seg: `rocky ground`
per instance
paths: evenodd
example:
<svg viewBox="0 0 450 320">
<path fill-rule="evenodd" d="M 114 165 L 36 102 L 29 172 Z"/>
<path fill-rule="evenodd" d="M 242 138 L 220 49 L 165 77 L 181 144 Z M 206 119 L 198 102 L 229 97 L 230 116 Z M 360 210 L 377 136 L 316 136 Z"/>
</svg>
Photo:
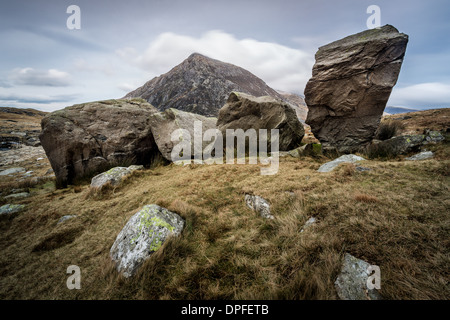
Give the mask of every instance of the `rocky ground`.
<svg viewBox="0 0 450 320">
<path fill-rule="evenodd" d="M 0 216 L 0 299 L 340 299 L 349 292 L 343 286 L 351 275 L 345 268 L 349 265 L 378 265 L 381 270 L 381 295 L 383 299 L 446 299 L 450 298 L 448 273 L 449 257 L 448 253 L 450 170 L 450 157 L 448 108 L 393 116 L 402 124 L 399 134 L 420 133 L 430 130 L 439 130 L 447 140 L 425 145 L 434 156 L 422 161 L 407 161 L 408 154 L 391 158 L 341 163 L 328 172 L 318 171 L 331 159 L 318 154 L 281 157 L 278 175 L 261 177 L 259 165 L 164 165 L 134 172 L 116 186 L 95 191 L 87 181 L 56 190 L 48 161 L 40 148 L 24 146 L 19 149 L 2 151 L 0 173 L 1 205 L 6 214 Z M 127 222 L 147 205 L 155 204 L 178 214 L 186 224 L 180 236 L 169 240 L 129 278 L 120 275 L 110 255 L 110 251 Z M 79 266 L 82 273 L 81 290 L 67 290 L 67 268 L 70 264 Z"/>
</svg>

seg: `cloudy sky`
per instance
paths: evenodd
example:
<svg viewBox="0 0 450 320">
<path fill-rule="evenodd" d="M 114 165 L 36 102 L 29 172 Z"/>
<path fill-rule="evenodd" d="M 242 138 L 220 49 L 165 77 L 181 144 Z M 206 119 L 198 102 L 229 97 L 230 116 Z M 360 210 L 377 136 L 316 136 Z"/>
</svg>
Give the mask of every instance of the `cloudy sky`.
<svg viewBox="0 0 450 320">
<path fill-rule="evenodd" d="M 330 42 L 367 29 L 366 22 L 370 15 L 366 12 L 369 5 L 378 5 L 381 10 L 381 24 L 393 24 L 399 31 L 409 35 L 409 43 L 398 82 L 387 105 L 424 109 L 450 106 L 450 6 L 448 0 L 395 0 L 344 0 L 340 1 L 320 0 L 146 0 L 108 1 L 62 0 L 16 0 L 0 2 L 0 106 L 27 107 L 50 111 L 77 103 L 121 97 L 154 77 L 167 72 L 195 51 L 213 58 L 238 65 L 252 72 L 275 89 L 303 94 L 304 87 L 310 76 L 317 48 Z M 66 9 L 71 5 L 76 5 L 81 9 L 80 29 L 68 29 L 67 21 L 72 15 Z"/>
</svg>

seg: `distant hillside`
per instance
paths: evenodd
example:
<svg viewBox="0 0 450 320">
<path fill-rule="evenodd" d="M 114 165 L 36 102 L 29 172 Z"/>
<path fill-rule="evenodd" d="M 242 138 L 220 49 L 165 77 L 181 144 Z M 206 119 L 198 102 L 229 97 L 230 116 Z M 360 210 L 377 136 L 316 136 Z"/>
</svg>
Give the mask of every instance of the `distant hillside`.
<svg viewBox="0 0 450 320">
<path fill-rule="evenodd" d="M 169 108 L 173 108 L 206 116 L 218 116 L 218 110 L 225 104 L 232 90 L 247 93 L 256 96 L 263 96 L 268 95 L 276 98 L 283 99 L 282 95 L 270 87 L 262 80 L 243 68 L 227 63 L 212 59 L 197 53 L 194 53 L 181 63 L 167 73 L 153 79 L 149 81 L 142 86 L 127 94 L 124 98 L 129 98 L 140 97 L 146 100 L 158 109 L 162 111 Z"/>
<path fill-rule="evenodd" d="M 305 124 L 306 116 L 307 118 L 308 109 L 303 96 L 296 94 L 277 90 L 277 92 L 281 95 L 283 99 L 292 105 L 296 111 L 298 117 L 303 124 Z"/>
<path fill-rule="evenodd" d="M 421 110 L 407 108 L 401 107 L 399 107 L 387 106 L 384 111 L 385 112 L 389 114 L 395 114 L 411 112 L 416 112 Z"/>
<path fill-rule="evenodd" d="M 38 136 L 41 129 L 41 119 L 48 113 L 41 111 L 28 108 L 28 109 L 5 107 L 0 107 L 0 148 L 8 148 L 18 144 L 24 144 L 32 146 L 36 146 L 40 144 Z"/>
</svg>

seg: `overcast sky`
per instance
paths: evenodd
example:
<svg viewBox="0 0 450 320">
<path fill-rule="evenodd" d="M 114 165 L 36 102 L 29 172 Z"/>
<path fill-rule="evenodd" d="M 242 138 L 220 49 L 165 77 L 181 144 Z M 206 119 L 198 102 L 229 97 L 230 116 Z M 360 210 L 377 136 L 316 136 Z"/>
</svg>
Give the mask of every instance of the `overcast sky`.
<svg viewBox="0 0 450 320">
<path fill-rule="evenodd" d="M 387 105 L 424 109 L 450 106 L 450 0 L 407 0 L 403 1 L 361 0 L 328 1 L 322 0 L 238 0 L 146 0 L 109 1 L 59 0 L 25 0 L 1 1 L 0 7 L 0 106 L 27 107 L 50 111 L 77 103 L 123 97 L 128 92 L 140 86 L 154 77 L 167 72 L 194 52 L 241 66 L 262 79 L 272 88 L 302 94 L 314 63 L 314 55 L 318 47 L 347 36 L 367 29 L 366 22 L 370 15 L 366 12 L 368 5 L 378 5 L 381 10 L 381 25 L 390 24 L 410 37 L 399 79 Z M 66 23 L 71 14 L 66 12 L 69 5 L 77 5 L 81 10 L 81 30 L 68 30 Z"/>
</svg>

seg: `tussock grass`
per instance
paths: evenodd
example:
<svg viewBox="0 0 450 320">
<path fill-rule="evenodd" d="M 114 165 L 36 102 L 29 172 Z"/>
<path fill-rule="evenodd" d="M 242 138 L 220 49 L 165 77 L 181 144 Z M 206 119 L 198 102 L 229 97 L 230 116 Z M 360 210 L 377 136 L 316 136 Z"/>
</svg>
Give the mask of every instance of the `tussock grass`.
<svg viewBox="0 0 450 320">
<path fill-rule="evenodd" d="M 259 165 L 226 165 L 160 166 L 131 175 L 122 185 L 95 196 L 87 185 L 40 193 L 20 202 L 28 205 L 26 210 L 10 220 L 0 222 L 0 298 L 7 299 L 337 299 L 334 283 L 340 270 L 345 251 L 381 268 L 381 293 L 385 299 L 448 299 L 450 295 L 448 284 L 450 212 L 448 165 L 450 160 L 430 160 L 421 162 L 373 161 L 365 163 L 372 171 L 359 172 L 351 165 L 343 165 L 329 173 L 317 173 L 317 169 L 324 160 L 282 158 L 277 176 L 261 176 Z M 109 256 L 109 251 L 117 235 L 131 216 L 144 205 L 156 203 L 178 213 L 187 223 L 181 236 L 169 239 L 158 252 L 145 262 L 136 275 L 128 279 L 118 274 Z M 258 194 L 269 201 L 274 220 L 264 220 L 245 205 L 244 193 Z M 68 290 L 66 268 L 74 263 L 82 269 L 81 290 Z M 300 232 L 309 217 L 316 217 L 317 223 Z M 57 224 L 60 216 L 74 214 L 76 218 Z"/>
</svg>

